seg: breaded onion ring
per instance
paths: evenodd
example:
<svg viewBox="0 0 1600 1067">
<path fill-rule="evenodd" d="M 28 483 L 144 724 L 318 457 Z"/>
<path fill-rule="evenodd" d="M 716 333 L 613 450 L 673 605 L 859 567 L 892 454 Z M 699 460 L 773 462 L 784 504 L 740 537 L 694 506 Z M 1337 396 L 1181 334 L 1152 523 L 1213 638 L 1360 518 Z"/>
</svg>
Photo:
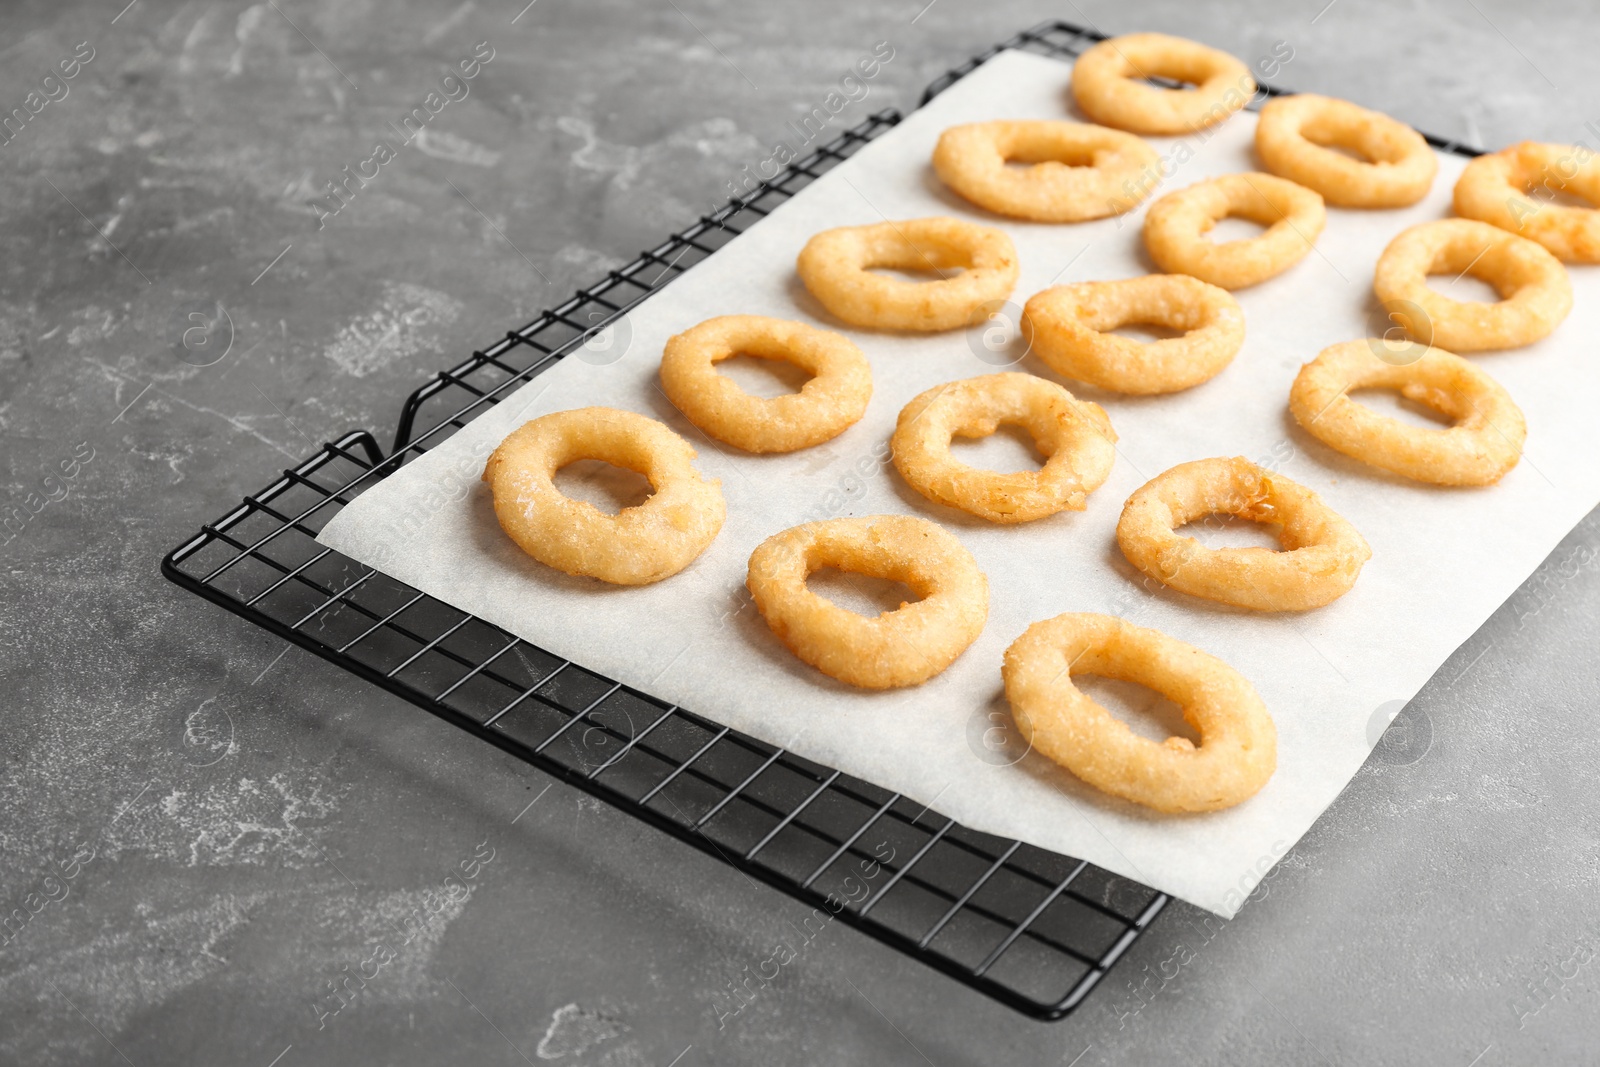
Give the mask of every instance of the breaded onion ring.
<svg viewBox="0 0 1600 1067">
<path fill-rule="evenodd" d="M 1227 290 L 1252 286 L 1282 273 L 1307 255 L 1327 222 L 1322 197 L 1310 189 L 1271 175 L 1253 172 L 1227 175 L 1207 180 L 1163 196 L 1147 210 L 1143 232 L 1145 244 L 1154 261 L 1167 273 L 1188 274 Z M 1204 237 L 1221 218 L 1242 217 L 1268 227 L 1260 236 L 1217 244 Z"/>
<path fill-rule="evenodd" d="M 1157 33 L 1137 33 L 1103 40 L 1077 58 L 1072 67 L 1071 89 L 1078 106 L 1093 122 L 1140 134 L 1173 135 L 1188 133 L 1217 124 L 1245 105 L 1257 89 L 1248 67 L 1231 55 L 1190 40 Z M 1141 79 L 1162 78 L 1193 84 L 1196 88 L 1173 90 L 1143 84 Z"/>
<path fill-rule="evenodd" d="M 569 574 L 587 576 L 618 585 L 645 585 L 676 574 L 701 554 L 721 530 L 726 510 L 718 479 L 704 479 L 691 464 L 695 449 L 664 424 L 635 413 L 598 406 L 551 413 L 526 423 L 506 437 L 487 461 L 482 479 L 490 485 L 498 522 L 517 545 L 536 560 Z M 645 475 L 655 492 L 642 503 L 609 516 L 588 502 L 567 497 L 552 483 L 555 472 L 580 459 L 598 459 Z"/>
<path fill-rule="evenodd" d="M 1368 544 L 1348 521 L 1336 514 L 1314 491 L 1238 457 L 1205 459 L 1180 464 L 1153 479 L 1129 497 L 1117 526 L 1117 541 L 1128 561 L 1146 574 L 1183 593 L 1259 611 L 1301 611 L 1324 606 L 1348 592 L 1371 553 Z M 1209 548 L 1174 531 L 1185 524 L 1212 514 L 1226 514 L 1252 521 L 1276 525 L 1281 552 L 1260 547 Z"/>
<path fill-rule="evenodd" d="M 797 259 L 797 271 L 809 291 L 834 315 L 852 325 L 879 329 L 930 332 L 960 328 L 984 321 L 994 306 L 1006 299 L 1017 279 L 1020 268 L 1014 244 L 1003 231 L 948 217 L 933 217 L 827 230 L 810 238 Z M 927 282 L 913 282 L 871 273 L 874 268 L 937 272 L 941 279 Z"/>
<path fill-rule="evenodd" d="M 1559 260 L 1539 244 L 1483 222 L 1464 219 L 1444 219 L 1412 226 L 1392 240 L 1380 257 L 1375 270 L 1374 290 L 1391 317 L 1411 338 L 1425 345 L 1463 352 L 1521 347 L 1547 336 L 1570 312 L 1573 299 L 1570 281 Z M 1469 273 L 1494 286 L 1503 299 L 1493 303 L 1455 301 L 1426 285 L 1427 275 Z"/>
<path fill-rule="evenodd" d="M 1394 208 L 1418 203 L 1427 193 L 1438 170 L 1437 158 L 1421 134 L 1394 118 L 1339 99 L 1309 94 L 1300 94 L 1274 99 L 1261 109 L 1255 137 L 1256 150 L 1268 171 L 1318 192 L 1329 205 L 1359 208 Z M 1347 149 L 1365 158 L 1353 159 L 1330 146 Z"/>
<path fill-rule="evenodd" d="M 988 583 L 971 554 L 954 536 L 930 521 L 905 515 L 880 515 L 807 523 L 773 535 L 756 548 L 750 557 L 747 587 L 772 632 L 800 659 L 837 680 L 862 688 L 879 689 L 916 685 L 944 670 L 977 638 L 988 616 Z M 838 606 L 805 587 L 808 575 L 825 566 L 904 583 L 923 599 L 870 618 Z"/>
<path fill-rule="evenodd" d="M 1186 275 L 1152 275 L 1139 278 L 1058 286 L 1033 295 L 1025 305 L 1022 321 L 1025 334 L 1032 340 L 1030 349 L 1059 374 L 1112 391 L 1142 395 L 1168 393 L 1193 387 L 1217 375 L 1233 360 L 1245 338 L 1245 319 L 1239 304 L 1226 290 Z M 1109 332 L 1130 324 L 1157 325 L 1185 332 L 1182 336 L 1144 343 Z"/>
<path fill-rule="evenodd" d="M 1114 463 L 1116 434 L 1101 406 L 1078 400 L 1059 385 L 1025 373 L 1007 372 L 947 383 L 922 392 L 901 411 L 891 443 L 895 467 L 912 487 L 929 499 L 1002 524 L 1027 522 L 1066 510 L 1084 510 L 1087 494 L 1105 482 Z M 1040 470 L 1003 473 L 971 467 L 951 457 L 951 436 L 975 438 L 993 434 L 1001 423 L 1024 426 L 1047 461 Z"/>
<path fill-rule="evenodd" d="M 1252 684 L 1225 662 L 1170 636 L 1105 614 L 1071 613 L 1033 624 L 1006 650 L 1002 672 L 1007 697 L 1020 732 L 1033 748 L 1099 790 L 1166 813 L 1214 811 L 1234 806 L 1256 794 L 1275 772 L 1277 735 L 1274 722 Z M 1086 673 L 1145 685 L 1180 705 L 1185 720 L 1200 734 L 1200 746 L 1176 735 L 1160 743 L 1140 737 L 1072 683 L 1072 675 Z"/>
<path fill-rule="evenodd" d="M 1525 142 L 1472 160 L 1463 171 L 1454 189 L 1454 208 L 1460 216 L 1486 222 L 1535 241 L 1565 262 L 1600 263 L 1600 158 L 1587 147 Z M 1575 194 L 1596 207 L 1579 207 L 1547 202 L 1558 192 Z"/>
<path fill-rule="evenodd" d="M 745 451 L 759 453 L 786 452 L 816 445 L 837 436 L 863 416 L 872 392 L 871 370 L 864 353 L 846 337 L 797 322 L 759 316 L 742 315 L 714 317 L 668 340 L 660 367 L 661 386 L 670 400 L 693 424 L 711 436 Z M 715 368 L 715 364 L 738 354 L 790 363 L 814 375 L 797 393 L 768 398 L 752 396 Z"/>
<path fill-rule="evenodd" d="M 1525 418 L 1506 390 L 1478 367 L 1456 355 L 1437 348 L 1427 349 L 1413 361 L 1398 365 L 1375 354 L 1381 340 L 1350 341 L 1327 348 L 1299 371 L 1290 393 L 1290 410 L 1301 426 L 1331 448 L 1379 468 L 1423 482 L 1452 486 L 1493 484 L 1518 463 L 1526 436 Z M 1350 399 L 1349 391 L 1366 388 L 1393 389 L 1408 399 L 1426 405 L 1457 421 L 1447 429 L 1415 428 Z"/>
<path fill-rule="evenodd" d="M 1159 173 L 1159 156 L 1155 149 L 1136 136 L 1099 126 L 1061 121 L 1019 120 L 984 122 L 953 127 L 942 132 L 932 158 L 934 169 L 945 184 L 970 202 L 1005 216 L 1044 222 L 1078 222 L 1124 213 L 1143 200 L 1155 183 L 1141 180 L 1144 173 Z M 1025 171 L 1007 166 L 1012 162 L 1031 164 Z"/>
</svg>

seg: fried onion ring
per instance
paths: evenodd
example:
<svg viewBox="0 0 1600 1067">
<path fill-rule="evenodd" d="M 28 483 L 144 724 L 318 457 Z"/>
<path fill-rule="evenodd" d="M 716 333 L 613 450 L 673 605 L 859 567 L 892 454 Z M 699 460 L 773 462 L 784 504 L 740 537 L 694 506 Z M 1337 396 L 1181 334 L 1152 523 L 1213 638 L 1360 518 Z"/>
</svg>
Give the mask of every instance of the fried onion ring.
<svg viewBox="0 0 1600 1067">
<path fill-rule="evenodd" d="M 1003 231 L 948 217 L 930 217 L 823 231 L 810 239 L 799 254 L 796 269 L 807 288 L 834 316 L 853 325 L 877 329 L 931 332 L 955 329 L 984 322 L 994 307 L 1009 295 L 1021 269 L 1013 242 Z M 940 280 L 918 283 L 872 273 L 873 268 L 937 272 Z"/>
<path fill-rule="evenodd" d="M 1026 373 L 1005 372 L 939 385 L 917 396 L 901 412 L 891 441 L 894 465 L 910 486 L 929 499 L 1002 524 L 1014 524 L 1042 518 L 1064 510 L 1084 510 L 1087 494 L 1105 482 L 1114 463 L 1116 434 L 1101 406 L 1076 399 L 1063 387 Z M 951 457 L 951 436 L 974 438 L 992 435 L 1001 423 L 1024 426 L 1047 461 L 1040 470 L 1005 473 L 971 467 Z"/>
<path fill-rule="evenodd" d="M 1374 291 L 1392 319 L 1415 341 L 1458 353 L 1519 347 L 1546 337 L 1570 312 L 1574 298 L 1567 272 L 1558 259 L 1538 243 L 1482 222 L 1465 219 L 1445 219 L 1415 225 L 1395 237 L 1380 256 L 1375 270 Z M 1469 273 L 1495 287 L 1502 299 L 1495 303 L 1458 302 L 1428 287 L 1426 275 Z"/>
<path fill-rule="evenodd" d="M 1034 623 L 1006 650 L 1002 671 L 1006 694 L 1021 735 L 1038 751 L 1096 789 L 1165 813 L 1206 812 L 1232 807 L 1257 794 L 1276 770 L 1277 731 L 1263 702 L 1250 682 L 1225 662 L 1173 637 L 1105 614 L 1071 613 Z M 1139 736 L 1071 682 L 1072 675 L 1086 673 L 1145 685 L 1180 705 L 1184 719 L 1200 734 L 1200 746 L 1178 735 L 1159 743 Z"/>
<path fill-rule="evenodd" d="M 1491 224 L 1539 243 L 1564 262 L 1600 263 L 1600 158 L 1587 147 L 1524 142 L 1496 153 L 1480 156 L 1467 165 L 1454 188 L 1454 209 L 1459 215 Z M 1559 192 L 1574 194 L 1596 206 L 1582 207 L 1546 202 Z"/>
<path fill-rule="evenodd" d="M 1348 521 L 1336 514 L 1314 491 L 1238 457 L 1205 459 L 1180 464 L 1148 482 L 1128 499 L 1117 526 L 1117 541 L 1128 561 L 1146 574 L 1183 593 L 1259 611 L 1302 611 L 1324 606 L 1348 592 L 1371 553 L 1368 544 Z M 1209 548 L 1175 532 L 1178 527 L 1213 514 L 1225 514 L 1276 526 L 1281 552 L 1261 547 Z"/>
<path fill-rule="evenodd" d="M 1476 486 L 1493 484 L 1518 463 L 1526 436 L 1526 424 L 1521 411 L 1504 388 L 1474 364 L 1448 351 L 1415 347 L 1422 353 L 1412 361 L 1400 365 L 1375 354 L 1382 341 L 1350 341 L 1326 348 L 1299 371 L 1290 393 L 1290 410 L 1303 428 L 1333 449 L 1374 466 L 1418 481 L 1447 486 Z M 1388 388 L 1415 402 L 1422 403 L 1456 420 L 1456 425 L 1442 430 L 1410 426 L 1350 399 L 1348 391 L 1366 388 Z"/>
<path fill-rule="evenodd" d="M 787 452 L 816 445 L 836 436 L 862 418 L 873 390 L 869 363 L 860 349 L 844 336 L 792 321 L 758 316 L 740 315 L 713 318 L 671 338 L 666 344 L 659 372 L 662 388 L 673 404 L 696 426 L 714 438 L 751 453 Z M 814 375 L 798 392 L 771 398 L 751 396 L 730 378 L 717 372 L 714 365 L 738 354 L 790 363 Z"/>
<path fill-rule="evenodd" d="M 1227 291 L 1190 276 L 1178 274 L 1058 286 L 1033 295 L 1025 305 L 1022 322 L 1033 352 L 1058 373 L 1111 391 L 1143 395 L 1174 392 L 1193 387 L 1217 375 L 1233 360 L 1245 338 L 1245 319 L 1239 304 Z M 1157 325 L 1185 332 L 1182 336 L 1144 343 L 1109 332 L 1129 324 Z"/>
<path fill-rule="evenodd" d="M 726 510 L 718 479 L 704 479 L 691 464 L 695 449 L 664 424 L 635 413 L 598 406 L 556 412 L 530 421 L 508 435 L 489 458 L 482 477 L 491 487 L 495 511 L 501 527 L 522 550 L 542 563 L 573 575 L 589 576 L 617 585 L 645 585 L 676 574 L 701 554 L 721 530 Z M 588 502 L 566 497 L 552 480 L 560 468 L 581 459 L 598 459 L 645 475 L 655 492 L 644 502 L 609 516 Z"/>
<path fill-rule="evenodd" d="M 1151 205 L 1146 214 L 1143 235 L 1148 252 L 1164 272 L 1190 275 L 1229 290 L 1249 287 L 1276 276 L 1301 260 L 1311 249 L 1326 224 L 1326 211 L 1320 194 L 1285 179 L 1262 173 L 1239 173 L 1209 179 L 1166 195 Z M 1204 236 L 1224 217 L 1241 217 L 1268 227 L 1260 236 L 1216 244 Z"/>
<path fill-rule="evenodd" d="M 944 670 L 976 639 L 985 624 L 988 608 L 988 582 L 971 554 L 953 535 L 929 520 L 903 515 L 882 515 L 807 523 L 771 536 L 750 556 L 747 587 L 771 630 L 798 658 L 832 678 L 860 688 L 883 689 L 919 684 Z M 824 566 L 904 583 L 923 599 L 870 618 L 838 606 L 806 587 L 807 576 Z"/>
<path fill-rule="evenodd" d="M 1248 67 L 1231 55 L 1190 40 L 1157 33 L 1137 33 L 1098 42 L 1073 62 L 1071 90 L 1079 108 L 1095 123 L 1140 134 L 1171 135 L 1185 134 L 1217 124 L 1245 105 L 1257 89 Z M 1192 84 L 1194 89 L 1163 89 L 1135 80 L 1159 77 Z"/>
<path fill-rule="evenodd" d="M 1099 126 L 1059 121 L 987 121 L 945 129 L 931 158 L 935 170 L 944 183 L 967 200 L 1001 215 L 1042 222 L 1077 222 L 1126 213 L 1146 197 L 1154 183 L 1140 180 L 1144 173 L 1157 173 L 1160 159 L 1155 149 L 1136 136 Z M 1011 162 L 1031 164 L 1025 171 L 1007 167 Z"/>
<path fill-rule="evenodd" d="M 1394 118 L 1340 99 L 1308 94 L 1298 94 L 1272 100 L 1262 108 L 1254 139 L 1257 152 L 1268 171 L 1320 193 L 1329 205 L 1358 208 L 1395 208 L 1414 204 L 1426 195 L 1438 170 L 1437 158 L 1422 135 Z M 1356 160 L 1333 149 L 1345 148 L 1365 158 Z"/>
</svg>

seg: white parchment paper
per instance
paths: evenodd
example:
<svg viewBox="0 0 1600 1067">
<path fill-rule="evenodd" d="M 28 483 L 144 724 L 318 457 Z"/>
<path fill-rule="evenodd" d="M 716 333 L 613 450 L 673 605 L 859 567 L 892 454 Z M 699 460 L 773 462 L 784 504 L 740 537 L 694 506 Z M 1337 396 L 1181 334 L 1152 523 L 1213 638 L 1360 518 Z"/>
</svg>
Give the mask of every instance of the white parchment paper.
<svg viewBox="0 0 1600 1067">
<path fill-rule="evenodd" d="M 847 330 L 872 360 L 875 392 L 865 419 L 831 443 L 790 455 L 751 457 L 715 444 L 679 416 L 656 387 L 659 356 L 667 337 L 716 314 L 768 314 L 840 329 L 798 284 L 792 265 L 805 240 L 824 228 L 930 215 L 956 215 L 1003 227 L 1015 240 L 1023 266 L 1015 303 L 1052 284 L 1152 273 L 1139 237 L 1143 213 L 1078 226 L 1032 225 L 989 217 L 942 189 L 927 163 L 939 132 L 952 124 L 996 118 L 1059 118 L 1070 113 L 1067 63 L 1013 51 L 993 59 L 629 314 L 627 351 L 567 358 L 449 440 L 353 501 L 322 531 L 321 542 L 580 664 L 775 744 L 903 793 L 973 827 L 1079 857 L 1230 917 L 1265 871 L 1309 828 L 1366 760 L 1385 708 L 1411 697 L 1600 499 L 1600 385 L 1592 339 L 1600 326 L 1600 281 L 1593 267 L 1572 270 L 1577 308 L 1552 338 L 1524 350 L 1474 356 L 1521 404 L 1530 428 L 1525 458 L 1499 485 L 1483 490 L 1436 490 L 1390 477 L 1329 451 L 1295 427 L 1285 401 L 1297 368 L 1329 344 L 1368 335 L 1381 320 L 1369 296 L 1374 263 L 1388 240 L 1409 224 L 1445 216 L 1462 159 L 1444 155 L 1432 195 L 1412 209 L 1365 213 L 1333 209 L 1316 251 L 1285 275 L 1240 294 L 1249 336 L 1235 362 L 1212 382 L 1174 396 L 1129 399 L 1063 383 L 1106 407 L 1120 438 L 1116 469 L 1083 512 L 1002 528 L 929 503 L 905 486 L 885 459 L 898 410 L 926 387 L 1008 368 L 1060 380 L 1016 342 L 991 353 L 981 332 L 902 337 Z M 1015 762 L 985 746 L 1008 723 L 999 670 L 1003 650 L 1032 622 L 1070 610 L 1121 614 L 1219 655 L 1256 684 L 1279 728 L 1279 769 L 1262 793 L 1237 808 L 1205 816 L 1163 817 L 1098 794 L 1034 752 Z M 916 513 L 946 525 L 971 549 L 992 583 L 986 631 L 949 670 L 923 687 L 887 693 L 853 691 L 798 662 L 771 635 L 742 592 L 749 552 L 768 535 L 807 520 L 874 513 Z M 485 456 L 515 425 L 553 411 L 599 403 L 662 418 L 697 446 L 701 470 L 722 480 L 729 519 L 714 545 L 684 573 L 652 586 L 628 590 L 564 576 L 525 557 L 499 530 L 479 475 Z M 1351 593 L 1312 614 L 1266 616 L 1221 607 L 1144 584 L 1115 548 L 1113 531 L 1123 500 L 1149 478 L 1184 460 L 1242 454 L 1313 488 L 1367 536 L 1374 554 Z M 1241 113 L 1211 135 L 1154 142 L 1173 161 L 1162 190 L 1257 167 L 1251 148 L 1256 117 Z"/>
</svg>

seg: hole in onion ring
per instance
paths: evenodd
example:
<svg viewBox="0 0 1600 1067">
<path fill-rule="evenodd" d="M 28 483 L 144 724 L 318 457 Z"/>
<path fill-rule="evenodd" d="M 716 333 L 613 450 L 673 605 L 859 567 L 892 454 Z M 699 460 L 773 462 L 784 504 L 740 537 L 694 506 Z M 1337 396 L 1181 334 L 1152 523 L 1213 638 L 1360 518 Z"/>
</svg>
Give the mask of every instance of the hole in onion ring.
<svg viewBox="0 0 1600 1067">
<path fill-rule="evenodd" d="M 1197 518 L 1176 530 L 1183 536 L 1192 537 L 1205 547 L 1214 549 L 1259 547 L 1277 551 L 1282 549 L 1277 526 L 1246 519 L 1232 514 L 1220 512 Z"/>
<path fill-rule="evenodd" d="M 1144 323 L 1130 322 L 1106 331 L 1141 343 L 1145 343 L 1182 337 L 1186 335 L 1187 331 L 1155 323 Z"/>
<path fill-rule="evenodd" d="M 1198 86 L 1200 82 L 1159 75 L 1144 77 L 1133 75 L 1127 79 L 1128 83 L 1158 90 L 1176 90 L 1192 89 Z"/>
<path fill-rule="evenodd" d="M 558 470 L 552 480 L 559 491 L 569 498 L 589 503 L 605 514 L 614 515 L 627 508 L 640 505 L 655 492 L 645 475 L 595 458 L 577 460 Z"/>
<path fill-rule="evenodd" d="M 896 265 L 897 266 L 868 266 L 865 272 L 897 280 L 919 284 L 951 278 L 962 269 L 958 267 L 950 268 L 940 268 L 930 265 L 926 268 Z"/>
<path fill-rule="evenodd" d="M 1544 181 L 1531 180 L 1524 183 L 1524 192 L 1535 200 L 1539 206 L 1565 207 L 1583 210 L 1593 210 L 1600 205 L 1575 192 L 1570 192 L 1566 189 L 1557 187 L 1553 182 L 1547 185 Z"/>
<path fill-rule="evenodd" d="M 913 589 L 901 582 L 846 571 L 832 567 L 824 567 L 812 572 L 806 579 L 807 588 L 812 592 L 825 598 L 837 606 L 868 618 L 874 618 L 922 599 Z"/>
<path fill-rule="evenodd" d="M 1458 275 L 1429 275 L 1426 279 L 1426 287 L 1430 290 L 1457 302 L 1466 303 L 1498 303 L 1502 298 L 1500 292 L 1490 283 L 1469 272 Z"/>
<path fill-rule="evenodd" d="M 1334 143 L 1330 140 L 1324 140 L 1312 135 L 1307 130 L 1301 130 L 1302 136 L 1311 143 L 1330 152 L 1344 156 L 1359 163 L 1378 163 L 1383 161 L 1372 157 L 1358 148 L 1344 144 Z"/>
<path fill-rule="evenodd" d="M 952 457 L 967 466 L 1004 473 L 1041 470 L 1045 460 L 1039 453 L 1032 437 L 1023 426 L 1012 424 L 1001 424 L 994 433 L 982 437 L 970 438 L 958 435 L 952 436 L 950 450 Z"/>
<path fill-rule="evenodd" d="M 1008 170 L 1023 172 L 1040 163 L 1056 163 L 1073 168 L 1091 168 L 1095 166 L 1095 150 L 1084 146 L 1075 146 L 1067 151 L 1057 153 L 1029 152 L 1018 151 L 1016 155 L 1007 155 L 1003 161 Z"/>
<path fill-rule="evenodd" d="M 740 354 L 715 363 L 715 369 L 730 378 L 747 394 L 764 399 L 798 393 L 814 375 L 794 364 L 783 360 L 775 360 Z"/>
<path fill-rule="evenodd" d="M 1138 683 L 1083 673 L 1072 676 L 1072 684 L 1126 725 L 1137 736 L 1159 743 L 1171 737 L 1180 737 L 1199 747 L 1201 736 L 1184 718 L 1179 705 L 1156 691 Z"/>
<path fill-rule="evenodd" d="M 1347 396 L 1382 415 L 1392 418 L 1406 425 L 1433 430 L 1437 430 L 1455 425 L 1457 420 L 1453 417 L 1426 404 L 1406 398 L 1395 390 L 1378 387 L 1368 389 L 1355 389 L 1347 392 Z"/>
<path fill-rule="evenodd" d="M 1230 215 L 1216 221 L 1206 232 L 1207 237 L 1215 244 L 1224 244 L 1236 241 L 1246 241 L 1261 237 L 1268 225 L 1242 216 Z"/>
</svg>

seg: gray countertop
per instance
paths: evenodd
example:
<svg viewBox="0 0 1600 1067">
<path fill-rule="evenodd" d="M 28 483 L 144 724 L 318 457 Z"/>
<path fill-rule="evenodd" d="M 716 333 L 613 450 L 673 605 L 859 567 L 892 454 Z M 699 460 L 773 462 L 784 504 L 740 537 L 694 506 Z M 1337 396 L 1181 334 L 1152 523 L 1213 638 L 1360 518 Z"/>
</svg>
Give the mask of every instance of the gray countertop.
<svg viewBox="0 0 1600 1067">
<path fill-rule="evenodd" d="M 1190 35 L 1250 57 L 1286 40 L 1295 52 L 1278 81 L 1379 106 L 1428 131 L 1483 145 L 1600 137 L 1593 14 L 1583 4 L 1337 0 L 1287 4 L 921 1 L 740 4 L 700 0 L 486 2 L 65 0 L 9 4 L 0 21 L 0 106 L 29 116 L 0 151 L 4 255 L 0 313 L 0 419 L 7 516 L 0 552 L 0 668 L 6 736 L 0 784 L 0 911 L 26 913 L 0 949 L 0 1063 L 258 1065 L 565 1062 L 630 1067 L 719 1063 L 1494 1064 L 1594 1062 L 1600 1030 L 1600 804 L 1594 791 L 1593 724 L 1600 683 L 1600 522 L 1591 514 L 1519 593 L 1443 667 L 1336 804 L 1228 924 L 1175 903 L 1077 1014 L 1060 1024 L 1035 1024 L 837 924 L 737 1017 L 718 1021 L 716 999 L 804 908 L 519 762 L 164 582 L 156 564 L 165 551 L 321 441 L 353 427 L 390 433 L 401 399 L 425 377 L 716 205 L 739 172 L 880 40 L 895 56 L 837 122 L 915 103 L 927 81 L 976 50 L 1045 18 Z M 365 166 L 386 127 L 443 87 L 433 124 L 320 226 L 311 206 L 344 167 Z M 318 1015 L 330 983 L 357 969 L 386 922 L 420 907 L 433 918 L 345 1011 Z M 442 879 L 471 857 L 488 857 L 465 904 L 440 899 Z M 441 81 L 482 40 L 493 52 L 468 84 Z"/>
</svg>

